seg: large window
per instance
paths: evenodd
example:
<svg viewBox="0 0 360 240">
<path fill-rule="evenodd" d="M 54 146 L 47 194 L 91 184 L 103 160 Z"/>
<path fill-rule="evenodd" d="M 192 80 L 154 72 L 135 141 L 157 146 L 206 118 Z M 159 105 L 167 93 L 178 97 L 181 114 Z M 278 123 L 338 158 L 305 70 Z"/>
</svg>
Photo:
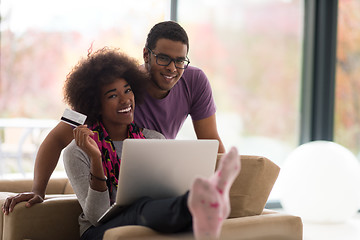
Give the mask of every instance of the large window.
<svg viewBox="0 0 360 240">
<path fill-rule="evenodd" d="M 66 107 L 63 101 L 63 82 L 71 69 L 82 57 L 86 57 L 91 46 L 94 50 L 107 46 L 120 48 L 131 56 L 142 62 L 142 52 L 148 31 L 156 22 L 170 19 L 170 0 L 136 0 L 130 1 L 108 0 L 58 0 L 54 1 L 40 0 L 2 0 L 1 4 L 0 95 L 0 175 L 19 172 L 32 174 L 33 168 L 33 162 L 36 149 L 47 132 L 43 128 L 54 126 Z M 46 121 L 31 121 L 28 119 L 51 119 Z M 26 121 L 16 120 L 12 118 L 27 118 Z M 61 162 L 57 171 L 62 171 Z"/>
<path fill-rule="evenodd" d="M 298 0 L 290 1 L 271 0 L 257 1 L 239 1 L 225 0 L 220 2 L 203 0 L 199 1 L 183 0 L 178 2 L 178 20 L 187 30 L 190 40 L 190 54 L 191 64 L 203 69 L 211 82 L 217 106 L 217 122 L 220 134 L 227 150 L 233 145 L 237 146 L 241 154 L 252 154 L 266 156 L 280 165 L 292 149 L 298 145 L 299 139 L 299 113 L 302 45 L 303 11 L 302 1 Z"/>
<path fill-rule="evenodd" d="M 360 158 L 360 78 L 359 80 L 360 72 L 360 1 L 356 0 L 339 0 L 338 19 L 337 55 L 336 74 L 335 108 L 335 115 L 334 138 L 335 141 L 351 150 L 351 151 Z"/>
</svg>

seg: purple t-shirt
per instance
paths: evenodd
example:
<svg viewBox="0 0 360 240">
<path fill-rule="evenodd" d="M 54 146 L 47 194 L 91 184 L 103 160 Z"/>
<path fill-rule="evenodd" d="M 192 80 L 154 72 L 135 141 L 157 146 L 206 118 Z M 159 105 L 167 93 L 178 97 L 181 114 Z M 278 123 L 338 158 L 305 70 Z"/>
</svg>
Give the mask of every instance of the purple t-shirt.
<svg viewBox="0 0 360 240">
<path fill-rule="evenodd" d="M 193 120 L 200 120 L 211 116 L 216 113 L 216 109 L 212 94 L 211 86 L 206 76 L 202 70 L 194 67 L 189 66 L 189 67 L 185 69 L 183 75 L 165 98 L 161 99 L 156 99 L 147 94 L 145 95 L 143 104 L 138 104 L 135 108 L 135 121 L 139 126 L 161 132 L 167 139 L 174 139 L 189 114 L 190 114 Z"/>
</svg>

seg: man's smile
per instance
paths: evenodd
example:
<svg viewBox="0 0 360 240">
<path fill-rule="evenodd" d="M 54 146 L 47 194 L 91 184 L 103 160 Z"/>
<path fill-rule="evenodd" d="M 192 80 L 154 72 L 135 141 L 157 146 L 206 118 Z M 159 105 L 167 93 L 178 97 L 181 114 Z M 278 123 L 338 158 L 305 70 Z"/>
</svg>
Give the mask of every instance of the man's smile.
<svg viewBox="0 0 360 240">
<path fill-rule="evenodd" d="M 176 75 L 171 75 L 165 74 L 161 74 L 165 79 L 165 80 L 169 82 L 176 78 L 178 76 Z"/>
</svg>

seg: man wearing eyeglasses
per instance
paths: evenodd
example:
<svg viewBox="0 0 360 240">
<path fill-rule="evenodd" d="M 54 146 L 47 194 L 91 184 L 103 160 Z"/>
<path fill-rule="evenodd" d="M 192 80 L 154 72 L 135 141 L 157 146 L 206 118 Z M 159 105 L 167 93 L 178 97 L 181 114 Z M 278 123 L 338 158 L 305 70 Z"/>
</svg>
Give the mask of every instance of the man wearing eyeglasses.
<svg viewBox="0 0 360 240">
<path fill-rule="evenodd" d="M 135 122 L 141 126 L 159 131 L 167 138 L 174 139 L 189 114 L 192 118 L 194 129 L 198 139 L 215 139 L 219 140 L 219 152 L 225 151 L 217 130 L 215 114 L 215 106 L 209 81 L 203 71 L 195 67 L 189 65 L 190 61 L 187 56 L 189 48 L 189 44 L 188 37 L 185 31 L 177 22 L 167 21 L 156 24 L 150 31 L 147 38 L 146 45 L 143 50 L 144 66 L 151 75 L 151 82 L 148 88 L 148 93 L 143 104 L 138 105 L 135 110 Z"/>
</svg>

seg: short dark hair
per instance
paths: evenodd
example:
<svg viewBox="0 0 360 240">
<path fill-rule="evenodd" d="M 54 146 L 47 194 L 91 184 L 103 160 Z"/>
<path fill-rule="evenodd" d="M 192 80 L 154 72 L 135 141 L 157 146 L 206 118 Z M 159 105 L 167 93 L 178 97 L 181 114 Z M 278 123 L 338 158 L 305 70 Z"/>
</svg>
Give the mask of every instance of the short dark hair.
<svg viewBox="0 0 360 240">
<path fill-rule="evenodd" d="M 173 21 L 164 21 L 154 25 L 148 34 L 145 47 L 150 48 L 151 50 L 155 48 L 156 44 L 159 39 L 168 39 L 174 41 L 179 41 L 186 45 L 187 47 L 187 53 L 189 50 L 189 42 L 187 34 L 185 30 L 177 23 Z"/>
<path fill-rule="evenodd" d="M 70 105 L 72 109 L 81 113 L 87 115 L 87 124 L 93 124 L 100 120 L 101 104 L 101 88 L 105 85 L 112 83 L 120 78 L 125 79 L 131 87 L 134 94 L 136 103 L 142 100 L 142 97 L 149 79 L 149 75 L 144 71 L 140 71 L 138 62 L 116 49 L 103 48 L 91 54 L 86 58 L 79 61 L 79 62 L 67 76 L 64 86 L 64 101 Z"/>
</svg>

